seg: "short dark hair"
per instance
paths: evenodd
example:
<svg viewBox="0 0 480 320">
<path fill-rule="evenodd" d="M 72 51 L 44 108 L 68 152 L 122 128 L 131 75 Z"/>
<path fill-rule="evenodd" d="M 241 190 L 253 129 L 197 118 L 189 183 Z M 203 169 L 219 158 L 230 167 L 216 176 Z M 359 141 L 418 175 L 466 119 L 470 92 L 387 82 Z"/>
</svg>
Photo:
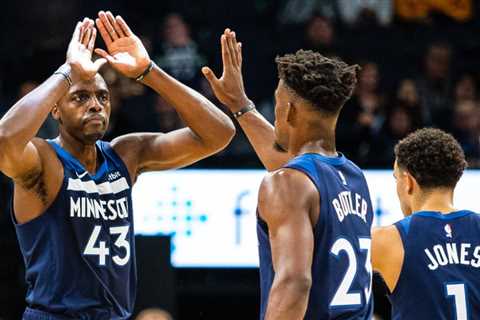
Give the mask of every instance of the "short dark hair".
<svg viewBox="0 0 480 320">
<path fill-rule="evenodd" d="M 399 142 L 395 147 L 395 153 L 397 164 L 400 168 L 407 170 L 415 179 L 421 188 L 428 189 L 443 187 L 454 188 L 467 165 L 464 153 L 461 147 L 453 136 L 439 129 L 429 128 L 424 128 L 416 131 L 410 134 Z"/>
<path fill-rule="evenodd" d="M 283 80 L 285 84 L 301 97 L 311 103 L 325 113 L 332 114 L 338 113 L 344 104 L 352 95 L 357 79 L 357 71 L 361 68 L 357 65 L 349 65 L 337 58 L 329 58 L 310 50 L 300 50 L 293 54 L 287 54 L 281 57 L 277 56 L 276 60 L 279 76 Z"/>
</svg>

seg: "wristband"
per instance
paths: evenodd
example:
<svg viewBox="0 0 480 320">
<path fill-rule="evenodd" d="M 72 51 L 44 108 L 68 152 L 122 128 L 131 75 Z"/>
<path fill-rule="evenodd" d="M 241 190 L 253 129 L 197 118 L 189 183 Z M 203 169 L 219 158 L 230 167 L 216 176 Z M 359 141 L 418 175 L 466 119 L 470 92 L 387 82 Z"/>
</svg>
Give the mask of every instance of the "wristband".
<svg viewBox="0 0 480 320">
<path fill-rule="evenodd" d="M 251 102 L 249 102 L 248 105 L 242 108 L 238 111 L 233 113 L 233 116 L 238 119 L 238 118 L 247 113 L 253 110 L 255 110 L 255 105 Z"/>
<path fill-rule="evenodd" d="M 74 84 L 73 83 L 68 73 L 61 71 L 57 71 L 52 74 L 57 75 L 62 75 L 67 83 L 68 83 L 69 88 L 70 87 Z"/>
<path fill-rule="evenodd" d="M 143 80 L 144 77 L 153 69 L 154 65 L 153 61 L 150 61 L 150 63 L 148 67 L 144 70 L 142 74 L 135 78 L 136 81 L 140 81 Z"/>
</svg>

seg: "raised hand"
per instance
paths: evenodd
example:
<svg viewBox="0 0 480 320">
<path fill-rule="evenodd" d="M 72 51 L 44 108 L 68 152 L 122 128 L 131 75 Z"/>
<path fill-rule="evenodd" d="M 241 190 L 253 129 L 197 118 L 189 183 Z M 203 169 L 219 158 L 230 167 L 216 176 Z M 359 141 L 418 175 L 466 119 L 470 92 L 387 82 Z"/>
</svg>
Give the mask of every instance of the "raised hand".
<svg viewBox="0 0 480 320">
<path fill-rule="evenodd" d="M 229 29 L 226 29 L 221 37 L 221 46 L 223 66 L 223 73 L 220 79 L 218 79 L 209 67 L 203 67 L 202 72 L 210 84 L 214 93 L 221 103 L 225 105 L 233 112 L 238 111 L 249 103 L 249 99 L 246 95 L 243 82 L 242 71 L 242 48 L 241 43 L 237 42 L 235 33 Z"/>
<path fill-rule="evenodd" d="M 150 59 L 148 54 L 140 39 L 133 33 L 121 16 L 114 17 L 112 13 L 108 11 L 106 13 L 100 10 L 96 23 L 98 29 L 106 45 L 108 51 L 96 48 L 95 52 L 106 59 L 115 69 L 124 75 L 131 78 L 135 78 L 142 74 L 148 67 L 150 63 Z"/>
<path fill-rule="evenodd" d="M 82 22 L 78 22 L 76 26 L 71 40 L 69 44 L 66 56 L 66 63 L 69 64 L 73 72 L 83 80 L 88 80 L 94 77 L 102 65 L 106 63 L 106 60 L 102 58 L 98 59 L 94 62 L 92 62 L 92 54 L 96 37 L 96 31 L 93 20 L 86 18 Z"/>
</svg>

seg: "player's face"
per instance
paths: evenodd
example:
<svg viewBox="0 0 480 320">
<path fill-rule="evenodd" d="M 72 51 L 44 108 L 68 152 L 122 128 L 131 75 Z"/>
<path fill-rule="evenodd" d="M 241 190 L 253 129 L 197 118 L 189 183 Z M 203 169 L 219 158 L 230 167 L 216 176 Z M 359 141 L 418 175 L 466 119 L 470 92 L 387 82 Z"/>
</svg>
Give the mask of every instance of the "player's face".
<svg viewBox="0 0 480 320">
<path fill-rule="evenodd" d="M 279 151 L 286 152 L 288 151 L 289 135 L 289 128 L 287 120 L 288 109 L 289 107 L 290 97 L 287 88 L 283 85 L 283 81 L 281 79 L 278 84 L 277 88 L 275 92 L 275 129 L 275 142 L 274 147 Z"/>
<path fill-rule="evenodd" d="M 58 120 L 62 129 L 66 131 L 75 138 L 86 143 L 92 143 L 103 137 L 107 129 L 111 110 L 109 90 L 103 78 L 97 74 L 95 78 L 90 81 L 83 81 L 72 85 L 68 92 L 59 102 L 52 112 L 54 118 Z"/>
<path fill-rule="evenodd" d="M 394 166 L 394 170 L 393 174 L 395 178 L 396 182 L 396 187 L 397 193 L 400 203 L 401 209 L 404 215 L 404 216 L 408 216 L 412 214 L 412 210 L 411 208 L 410 201 L 411 197 L 409 191 L 410 186 L 409 185 L 408 176 L 405 171 L 399 168 L 395 160 Z"/>
</svg>

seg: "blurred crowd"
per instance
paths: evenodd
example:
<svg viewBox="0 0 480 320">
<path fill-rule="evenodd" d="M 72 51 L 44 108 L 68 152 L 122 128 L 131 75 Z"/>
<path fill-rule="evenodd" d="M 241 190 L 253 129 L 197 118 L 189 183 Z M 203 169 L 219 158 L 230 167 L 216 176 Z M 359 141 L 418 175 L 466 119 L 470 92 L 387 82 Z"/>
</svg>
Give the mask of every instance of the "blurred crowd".
<svg viewBox="0 0 480 320">
<path fill-rule="evenodd" d="M 219 1 L 195 3 L 185 0 L 158 4 L 157 10 L 163 14 L 155 16 L 148 4 L 140 1 L 137 6 L 125 1 L 112 2 L 113 10 L 125 16 L 142 40 L 156 63 L 177 79 L 199 91 L 227 111 L 215 98 L 200 72 L 201 66 L 210 65 L 220 74 L 221 60 L 218 37 L 224 27 L 234 28 L 244 45 L 244 69 L 247 92 L 261 112 L 272 122 L 274 105 L 273 93 L 277 80 L 274 59 L 276 55 L 294 51 L 301 48 L 316 50 L 328 56 L 338 56 L 350 63 L 361 65 L 357 88 L 351 100 L 345 105 L 339 120 L 337 140 L 339 150 L 365 168 L 390 168 L 393 161 L 393 147 L 397 141 L 413 130 L 425 126 L 439 127 L 450 132 L 459 140 L 465 151 L 470 167 L 480 167 L 480 110 L 478 99 L 479 64 L 476 60 L 480 51 L 478 36 L 474 31 L 478 26 L 478 10 L 472 0 L 439 0 L 433 1 L 395 0 L 325 0 L 246 1 L 241 4 L 224 4 Z M 75 2 L 62 9 L 64 40 L 57 35 L 47 38 L 60 22 L 49 19 L 61 6 L 61 0 L 53 0 L 40 19 L 38 15 L 42 7 L 33 6 L 31 17 L 24 17 L 26 25 L 41 22 L 44 28 L 37 32 L 39 37 L 32 41 L 23 56 L 16 57 L 14 64 L 2 62 L 5 77 L 0 76 L 4 97 L 0 99 L 0 111 L 4 113 L 13 102 L 32 90 L 61 63 L 69 31 L 65 27 L 72 25 L 78 11 L 94 15 L 95 5 L 89 8 Z M 111 125 L 106 137 L 107 141 L 121 134 L 138 131 L 155 131 L 168 132 L 185 126 L 174 109 L 163 99 L 141 84 L 121 76 L 106 65 L 102 72 L 111 89 L 112 105 Z M 198 164 L 199 167 L 259 167 L 259 162 L 244 135 L 238 130 L 239 134 L 225 151 Z M 55 137 L 57 128 L 54 120 L 48 119 L 38 135 L 45 137 Z M 7 73 L 20 64 L 29 65 L 29 72 L 15 73 L 17 82 L 9 83 Z M 73 21 L 68 23 L 69 15 Z"/>
</svg>

